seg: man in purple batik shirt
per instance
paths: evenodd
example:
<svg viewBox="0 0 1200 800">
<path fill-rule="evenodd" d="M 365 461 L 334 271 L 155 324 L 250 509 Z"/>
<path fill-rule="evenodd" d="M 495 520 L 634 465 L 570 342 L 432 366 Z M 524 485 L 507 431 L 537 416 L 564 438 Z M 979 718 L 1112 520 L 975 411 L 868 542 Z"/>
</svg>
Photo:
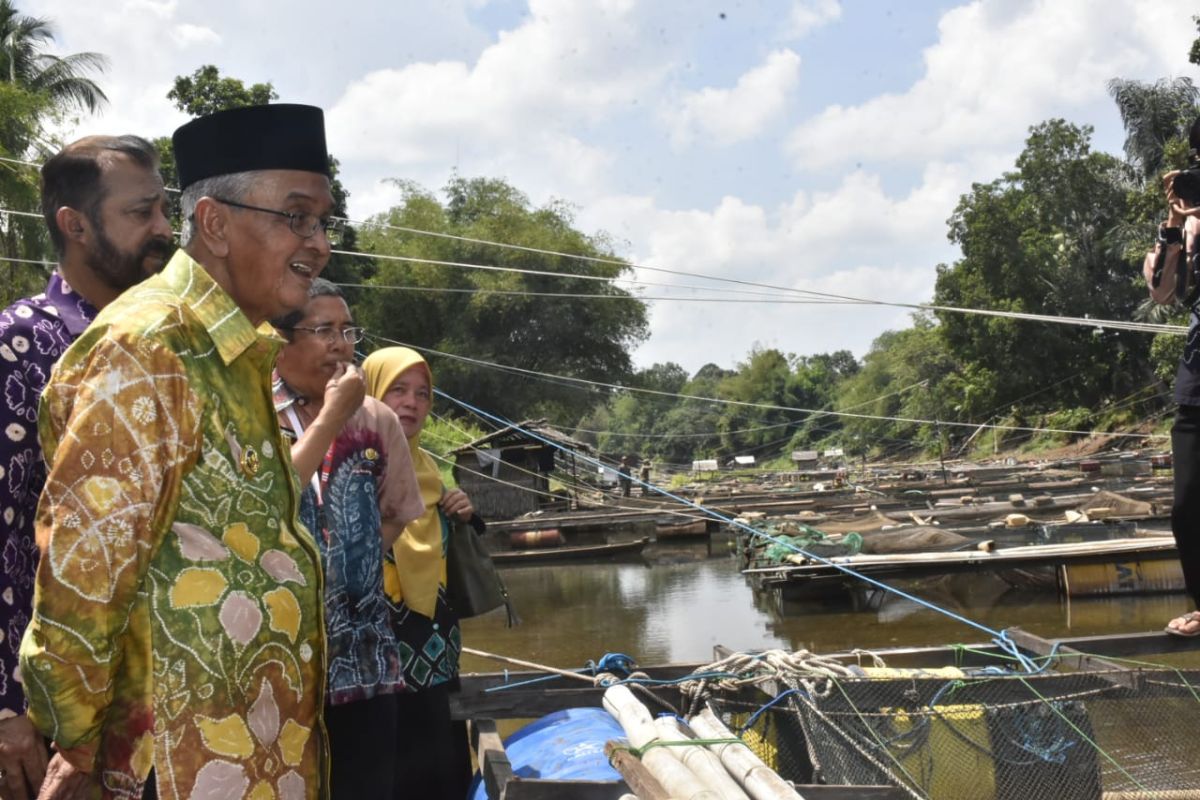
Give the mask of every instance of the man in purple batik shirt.
<svg viewBox="0 0 1200 800">
<path fill-rule="evenodd" d="M 136 136 L 92 136 L 74 142 L 46 162 L 42 169 L 42 208 L 59 263 L 43 294 L 18 301 L 0 313 L 0 797 L 35 798 L 45 773 L 47 755 L 42 738 L 25 717 L 25 698 L 17 668 L 19 644 L 30 617 L 38 549 L 34 536 L 34 514 L 45 479 L 45 468 L 38 440 L 37 416 L 39 399 L 55 363 L 92 320 L 98 310 L 144 278 L 161 270 L 175 249 L 170 225 L 165 215 L 165 196 L 154 147 Z"/>
</svg>

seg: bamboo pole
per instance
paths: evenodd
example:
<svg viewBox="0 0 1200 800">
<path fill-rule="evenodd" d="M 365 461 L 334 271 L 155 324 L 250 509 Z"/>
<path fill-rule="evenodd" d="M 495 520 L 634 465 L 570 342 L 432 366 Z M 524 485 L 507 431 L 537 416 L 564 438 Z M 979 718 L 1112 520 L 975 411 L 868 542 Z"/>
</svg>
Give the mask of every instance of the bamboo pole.
<svg viewBox="0 0 1200 800">
<path fill-rule="evenodd" d="M 670 796 L 655 777 L 636 756 L 613 741 L 608 741 L 605 746 L 605 753 L 610 763 L 622 777 L 630 789 L 636 794 L 635 800 L 671 800 Z M 635 795 L 625 795 L 629 797 L 635 797 Z"/>
<path fill-rule="evenodd" d="M 707 746 L 720 757 L 721 761 L 739 784 L 753 800 L 803 800 L 801 795 L 755 755 L 749 747 L 743 744 L 724 744 Z M 734 734 L 709 710 L 705 709 L 688 721 L 694 731 L 702 737 L 713 739 L 734 738 Z"/>
<path fill-rule="evenodd" d="M 464 646 L 460 652 L 480 657 L 512 664 L 523 667 L 585 682 L 594 685 L 594 678 L 588 675 L 519 659 L 478 650 Z"/>
<path fill-rule="evenodd" d="M 668 747 L 657 747 L 643 752 L 640 760 L 661 784 L 673 800 L 721 800 L 719 795 L 705 786 L 684 763 L 668 752 Z M 649 712 L 627 687 L 617 685 L 608 688 L 604 693 L 603 706 L 621 725 L 633 747 L 640 750 L 650 743 L 658 740 L 657 730 Z"/>
<path fill-rule="evenodd" d="M 671 746 L 667 748 L 674 756 L 680 760 L 707 786 L 718 793 L 723 800 L 751 800 L 728 772 L 717 755 L 703 746 L 692 746 Z M 658 730 L 661 741 L 679 741 L 695 739 L 696 735 L 692 730 L 675 717 L 661 716 L 654 719 L 654 725 Z"/>
</svg>

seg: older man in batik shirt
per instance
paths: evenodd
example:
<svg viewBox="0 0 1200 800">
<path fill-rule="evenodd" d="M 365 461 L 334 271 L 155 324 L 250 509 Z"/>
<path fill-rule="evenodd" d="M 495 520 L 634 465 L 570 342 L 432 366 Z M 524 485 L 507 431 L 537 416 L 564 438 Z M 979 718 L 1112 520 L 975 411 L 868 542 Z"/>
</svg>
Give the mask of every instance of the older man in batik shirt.
<svg viewBox="0 0 1200 800">
<path fill-rule="evenodd" d="M 165 210 L 165 198 L 155 147 L 140 137 L 128 136 L 90 136 L 67 145 L 43 164 L 41 187 L 43 213 L 58 260 L 44 293 L 14 303 L 0 314 L 0 520 L 0 552 L 0 795 L 12 798 L 37 795 L 48 758 L 43 740 L 24 715 L 25 699 L 18 666 L 19 645 L 31 611 L 38 551 L 34 536 L 34 514 L 45 479 L 45 467 L 37 437 L 37 407 L 54 364 L 93 319 L 98 309 L 149 275 L 160 270 L 175 248 Z"/>
<path fill-rule="evenodd" d="M 297 517 L 299 488 L 272 404 L 271 369 L 282 341 L 264 322 L 305 304 L 309 287 L 330 256 L 327 232 L 332 206 L 322 112 L 307 106 L 272 105 L 238 109 L 195 120 L 177 131 L 173 140 L 189 234 L 165 270 L 110 304 L 63 358 L 43 396 L 39 429 L 50 469 L 36 521 L 41 558 L 33 616 L 20 652 L 32 719 L 58 746 L 42 794 L 71 797 L 84 781 L 99 785 L 103 797 L 139 798 L 152 766 L 161 798 L 311 798 L 323 796 L 328 757 L 319 717 L 324 700 L 324 642 L 320 553 Z"/>
</svg>

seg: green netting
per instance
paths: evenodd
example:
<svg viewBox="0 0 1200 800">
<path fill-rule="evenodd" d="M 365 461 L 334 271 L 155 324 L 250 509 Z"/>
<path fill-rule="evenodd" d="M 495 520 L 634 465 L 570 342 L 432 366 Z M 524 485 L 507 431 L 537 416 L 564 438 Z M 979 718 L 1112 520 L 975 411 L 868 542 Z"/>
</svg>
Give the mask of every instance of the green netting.
<svg viewBox="0 0 1200 800">
<path fill-rule="evenodd" d="M 896 786 L 913 797 L 942 800 L 1142 798 L 1200 796 L 1200 672 L 1141 668 L 1134 671 L 948 678 L 925 675 L 896 678 L 859 678 L 815 683 L 815 692 L 793 683 L 789 695 L 760 715 L 743 735 L 784 778 L 800 783 Z M 746 693 L 736 696 L 709 700 L 735 731 L 746 723 L 762 700 Z"/>
</svg>

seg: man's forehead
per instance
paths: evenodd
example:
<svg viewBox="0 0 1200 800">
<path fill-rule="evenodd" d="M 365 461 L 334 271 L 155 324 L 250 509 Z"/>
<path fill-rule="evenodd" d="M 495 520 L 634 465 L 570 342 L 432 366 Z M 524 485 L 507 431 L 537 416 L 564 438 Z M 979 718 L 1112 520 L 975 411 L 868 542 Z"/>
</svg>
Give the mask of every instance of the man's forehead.
<svg viewBox="0 0 1200 800">
<path fill-rule="evenodd" d="M 316 321 L 327 322 L 353 319 L 344 298 L 328 295 L 323 295 L 310 299 L 305 309 L 304 320 L 309 321 Z"/>
<path fill-rule="evenodd" d="M 153 166 L 140 163 L 129 155 L 121 153 L 109 153 L 100 159 L 101 179 L 109 192 L 125 190 L 132 193 L 141 192 L 147 194 L 160 194 L 164 191 L 162 178 L 158 170 Z"/>
<path fill-rule="evenodd" d="M 323 175 L 311 172 L 287 170 L 263 170 L 257 172 L 252 192 L 256 194 L 267 195 L 280 202 L 301 202 L 324 203 L 332 205 L 332 197 L 329 179 Z"/>
</svg>

